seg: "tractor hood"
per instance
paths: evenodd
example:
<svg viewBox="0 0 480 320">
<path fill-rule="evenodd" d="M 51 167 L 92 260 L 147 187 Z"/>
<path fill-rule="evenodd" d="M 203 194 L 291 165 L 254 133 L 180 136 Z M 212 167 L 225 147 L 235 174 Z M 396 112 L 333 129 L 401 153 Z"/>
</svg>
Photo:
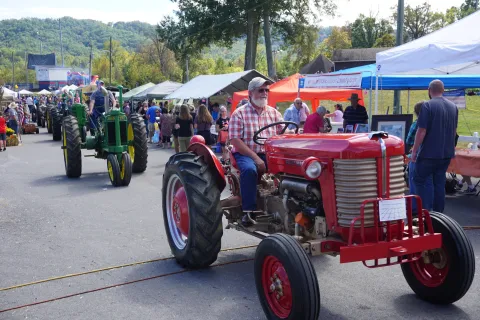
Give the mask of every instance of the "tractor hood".
<svg viewBox="0 0 480 320">
<path fill-rule="evenodd" d="M 370 140 L 367 134 L 322 134 L 289 134 L 272 137 L 267 140 L 265 144 L 266 153 L 271 156 L 277 156 L 282 155 L 288 158 L 304 159 L 311 156 L 319 158 L 342 159 L 350 159 L 377 158 L 382 156 L 379 142 L 374 140 Z M 405 154 L 405 148 L 403 142 L 399 137 L 391 136 L 384 140 L 387 147 L 387 156 L 398 156 Z"/>
</svg>

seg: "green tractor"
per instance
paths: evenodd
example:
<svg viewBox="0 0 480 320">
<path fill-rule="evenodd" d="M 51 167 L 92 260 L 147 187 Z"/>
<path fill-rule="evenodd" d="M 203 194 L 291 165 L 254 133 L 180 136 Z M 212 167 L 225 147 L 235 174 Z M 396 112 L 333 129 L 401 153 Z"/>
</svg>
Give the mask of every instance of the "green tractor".
<svg viewBox="0 0 480 320">
<path fill-rule="evenodd" d="M 98 122 L 93 129 L 95 136 L 86 136 L 86 125 L 89 118 L 83 104 L 74 104 L 71 108 L 71 113 L 63 118 L 62 133 L 62 145 L 66 175 L 70 178 L 77 178 L 81 176 L 82 170 L 82 158 L 81 149 L 95 150 L 95 155 L 85 155 L 107 160 L 108 175 L 113 186 L 129 186 L 132 174 L 146 171 L 148 153 L 146 127 L 140 115 L 132 114 L 129 118 L 120 110 L 111 109 L 107 99 L 105 99 L 105 113 L 99 117 Z M 119 85 L 119 105 L 123 106 L 122 89 Z M 103 94 L 108 96 L 105 90 Z"/>
</svg>

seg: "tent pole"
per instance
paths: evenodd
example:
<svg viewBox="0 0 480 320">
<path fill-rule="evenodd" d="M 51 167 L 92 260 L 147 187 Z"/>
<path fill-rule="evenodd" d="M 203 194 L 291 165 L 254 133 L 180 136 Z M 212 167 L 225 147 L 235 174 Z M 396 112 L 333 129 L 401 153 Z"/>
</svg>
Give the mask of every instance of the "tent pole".
<svg viewBox="0 0 480 320">
<path fill-rule="evenodd" d="M 375 114 L 378 114 L 378 73 L 376 76 L 375 93 Z"/>
<path fill-rule="evenodd" d="M 407 104 L 407 114 L 411 113 L 409 112 L 410 100 L 410 89 L 408 89 L 408 93 Z"/>
<path fill-rule="evenodd" d="M 369 117 L 369 126 L 371 129 L 372 115 L 372 86 L 373 88 L 372 80 L 372 72 L 370 72 L 370 81 L 369 98 L 369 113 L 368 111 Z"/>
</svg>

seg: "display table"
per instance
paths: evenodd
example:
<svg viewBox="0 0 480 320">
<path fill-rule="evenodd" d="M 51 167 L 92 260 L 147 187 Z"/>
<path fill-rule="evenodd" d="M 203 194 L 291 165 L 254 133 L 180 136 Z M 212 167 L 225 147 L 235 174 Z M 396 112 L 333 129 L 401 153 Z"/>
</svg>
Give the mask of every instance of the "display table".
<svg viewBox="0 0 480 320">
<path fill-rule="evenodd" d="M 460 149 L 456 149 L 456 156 L 451 161 L 447 171 L 448 173 L 452 173 L 474 177 L 480 178 L 480 150 Z"/>
</svg>

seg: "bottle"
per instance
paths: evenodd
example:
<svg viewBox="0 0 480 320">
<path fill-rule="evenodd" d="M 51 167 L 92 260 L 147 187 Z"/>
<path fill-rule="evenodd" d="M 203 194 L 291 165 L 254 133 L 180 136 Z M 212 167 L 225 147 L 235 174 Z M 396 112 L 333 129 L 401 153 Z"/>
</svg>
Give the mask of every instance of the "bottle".
<svg viewBox="0 0 480 320">
<path fill-rule="evenodd" d="M 472 145 L 472 150 L 478 150 L 479 140 L 479 136 L 478 132 L 474 132 L 473 135 L 474 138 L 476 138 L 476 140 Z"/>
</svg>

